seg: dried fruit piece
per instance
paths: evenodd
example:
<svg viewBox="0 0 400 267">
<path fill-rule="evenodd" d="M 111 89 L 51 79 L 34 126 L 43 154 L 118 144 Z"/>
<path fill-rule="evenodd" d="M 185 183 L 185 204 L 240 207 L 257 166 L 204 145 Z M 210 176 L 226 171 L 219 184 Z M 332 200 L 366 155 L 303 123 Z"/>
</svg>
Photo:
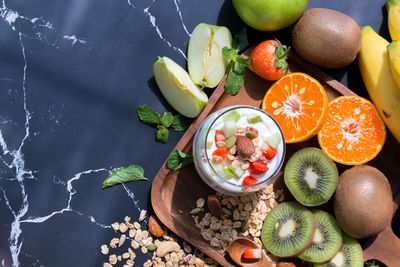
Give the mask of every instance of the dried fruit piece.
<svg viewBox="0 0 400 267">
<path fill-rule="evenodd" d="M 221 203 L 219 199 L 216 195 L 209 195 L 207 201 L 208 208 L 212 215 L 213 215 L 218 218 L 220 218 L 222 213 L 222 207 Z"/>
<path fill-rule="evenodd" d="M 236 147 L 239 153 L 244 156 L 247 157 L 251 156 L 255 151 L 255 148 L 253 142 L 248 137 L 244 136 L 237 136 L 236 145 Z"/>
<path fill-rule="evenodd" d="M 151 234 L 156 237 L 161 237 L 164 235 L 164 231 L 163 230 L 160 222 L 154 216 L 150 216 L 149 219 L 148 224 L 148 228 Z"/>
<path fill-rule="evenodd" d="M 148 251 L 153 251 L 157 249 L 157 245 L 152 243 L 152 244 L 147 245 L 146 248 Z"/>
</svg>

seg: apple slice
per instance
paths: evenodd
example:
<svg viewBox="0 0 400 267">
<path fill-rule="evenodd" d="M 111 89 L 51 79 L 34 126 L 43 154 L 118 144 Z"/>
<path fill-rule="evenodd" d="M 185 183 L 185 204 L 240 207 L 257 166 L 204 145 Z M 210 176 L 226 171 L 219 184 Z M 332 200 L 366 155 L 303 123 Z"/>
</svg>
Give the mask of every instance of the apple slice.
<svg viewBox="0 0 400 267">
<path fill-rule="evenodd" d="M 208 101 L 207 95 L 197 86 L 193 83 L 188 74 L 184 69 L 172 60 L 167 57 L 162 57 L 154 63 L 153 67 L 154 77 L 161 92 L 171 106 L 182 115 L 191 118 L 197 117 Z"/>
<path fill-rule="evenodd" d="M 222 79 L 226 72 L 228 66 L 230 62 L 223 57 L 222 53 L 222 49 L 224 46 L 231 48 L 232 42 L 232 37 L 228 28 L 221 26 L 217 26 L 201 23 L 194 29 L 189 41 L 188 50 L 188 68 L 189 74 L 195 84 L 210 88 L 216 87 Z"/>
</svg>

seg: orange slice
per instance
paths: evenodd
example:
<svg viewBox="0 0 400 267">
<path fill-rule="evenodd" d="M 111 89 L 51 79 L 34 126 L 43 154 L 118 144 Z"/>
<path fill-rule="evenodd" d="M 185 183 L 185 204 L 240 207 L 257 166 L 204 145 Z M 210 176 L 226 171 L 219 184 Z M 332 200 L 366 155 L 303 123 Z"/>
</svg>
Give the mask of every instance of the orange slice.
<svg viewBox="0 0 400 267">
<path fill-rule="evenodd" d="M 322 128 L 318 134 L 318 141 L 323 151 L 333 160 L 339 163 L 350 165 L 359 165 L 367 162 L 373 159 L 381 150 L 385 141 L 386 135 L 386 130 L 384 124 L 375 107 L 370 101 L 358 96 L 351 95 L 339 97 L 331 101 L 328 106 L 328 114 L 325 122 Z"/>
<path fill-rule="evenodd" d="M 262 104 L 262 109 L 273 116 L 282 129 L 286 143 L 294 143 L 304 141 L 316 135 L 322 126 L 325 118 L 328 104 L 328 99 L 325 91 L 321 84 L 316 80 L 308 75 L 303 73 L 292 73 L 283 77 L 272 85 L 264 97 Z"/>
</svg>

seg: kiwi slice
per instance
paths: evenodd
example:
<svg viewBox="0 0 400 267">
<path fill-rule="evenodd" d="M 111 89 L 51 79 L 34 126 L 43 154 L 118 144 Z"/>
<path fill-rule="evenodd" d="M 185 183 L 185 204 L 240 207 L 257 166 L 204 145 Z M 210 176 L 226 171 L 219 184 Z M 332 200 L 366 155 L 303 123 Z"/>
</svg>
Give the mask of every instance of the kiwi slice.
<svg viewBox="0 0 400 267">
<path fill-rule="evenodd" d="M 314 264 L 314 267 L 364 267 L 363 251 L 358 241 L 351 238 L 342 232 L 342 246 L 339 252 L 328 262 L 320 264 Z"/>
<path fill-rule="evenodd" d="M 291 257 L 299 254 L 305 250 L 311 243 L 315 230 L 315 221 L 314 216 L 306 207 L 302 206 L 296 202 L 284 202 L 272 209 L 268 214 L 264 222 L 262 230 L 262 241 L 268 251 L 277 256 L 282 257 Z"/>
<path fill-rule="evenodd" d="M 333 216 L 326 212 L 321 210 L 311 210 L 314 215 L 316 223 L 316 230 L 314 235 L 313 240 L 309 247 L 302 253 L 298 257 L 304 261 L 316 263 L 322 263 L 327 261 L 333 258 L 337 254 L 341 247 L 342 241 L 341 229 Z"/>
<path fill-rule="evenodd" d="M 332 196 L 338 184 L 338 172 L 336 166 L 333 162 L 322 150 L 315 148 L 305 148 L 295 153 L 289 160 L 286 165 L 284 172 L 284 180 L 287 187 L 298 202 L 306 206 L 316 206 L 326 203 Z"/>
</svg>

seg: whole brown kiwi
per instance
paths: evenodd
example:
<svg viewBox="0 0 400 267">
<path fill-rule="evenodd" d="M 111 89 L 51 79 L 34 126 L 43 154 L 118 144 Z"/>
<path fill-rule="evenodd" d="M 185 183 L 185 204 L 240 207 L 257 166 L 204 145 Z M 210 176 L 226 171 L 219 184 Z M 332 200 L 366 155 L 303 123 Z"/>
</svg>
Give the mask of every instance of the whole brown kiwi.
<svg viewBox="0 0 400 267">
<path fill-rule="evenodd" d="M 345 233 L 354 238 L 363 238 L 378 234 L 382 231 L 390 224 L 393 213 L 393 202 L 390 184 L 384 174 L 374 167 L 368 166 L 355 166 L 343 172 L 339 178 L 339 183 L 335 193 L 334 202 L 334 212 L 339 225 Z"/>
<path fill-rule="evenodd" d="M 291 34 L 293 46 L 297 53 L 302 57 L 310 62 L 325 68 L 340 68 L 349 65 L 356 57 L 361 47 L 361 33 L 360 28 L 356 22 L 350 17 L 340 12 L 331 9 L 319 8 L 314 8 L 304 12 L 301 18 L 293 25 Z"/>
</svg>

